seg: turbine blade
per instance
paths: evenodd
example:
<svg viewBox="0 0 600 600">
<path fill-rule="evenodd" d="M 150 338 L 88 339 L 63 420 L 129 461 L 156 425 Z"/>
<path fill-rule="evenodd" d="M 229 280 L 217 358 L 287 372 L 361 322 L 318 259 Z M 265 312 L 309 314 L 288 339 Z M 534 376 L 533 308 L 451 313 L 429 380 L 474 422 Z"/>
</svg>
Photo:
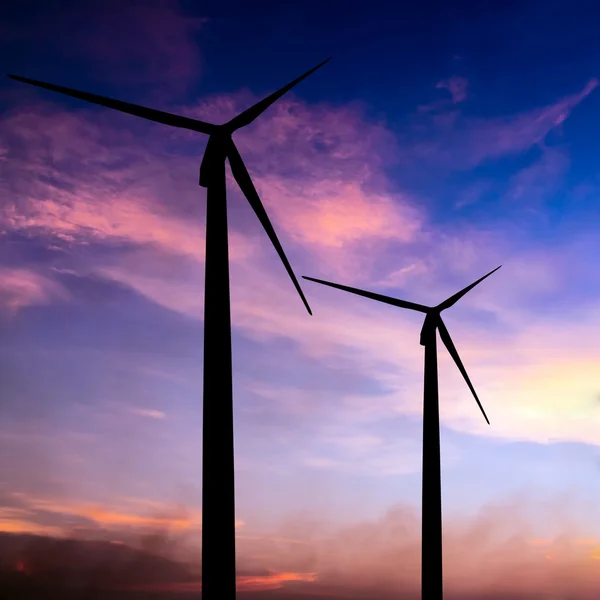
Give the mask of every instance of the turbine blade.
<svg viewBox="0 0 600 600">
<path fill-rule="evenodd" d="M 393 298 L 375 293 L 362 290 L 313 278 L 312 277 L 302 276 L 305 279 L 342 290 L 348 292 L 381 302 L 398 307 L 414 310 L 424 313 L 428 313 L 431 308 L 426 306 Z"/>
<path fill-rule="evenodd" d="M 232 133 L 236 130 L 249 124 L 253 121 L 270 106 L 288 91 L 325 64 L 331 59 L 331 57 L 314 67 L 296 79 L 280 89 L 238 115 L 222 126 L 229 132 Z"/>
<path fill-rule="evenodd" d="M 14 75 L 9 74 L 8 77 L 14 80 L 26 83 L 52 91 L 64 94 L 71 97 L 83 100 L 122 112 L 143 118 L 152 121 L 172 126 L 186 129 L 206 134 L 211 134 L 217 129 L 216 125 L 193 119 L 113 99 L 56 85 Z"/>
<path fill-rule="evenodd" d="M 452 306 L 469 291 L 500 268 L 503 265 L 501 265 L 496 268 L 487 274 L 465 288 L 447 299 L 441 303 L 436 307 L 440 312 Z"/>
<path fill-rule="evenodd" d="M 230 141 L 227 155 L 228 157 L 233 176 L 257 216 L 273 245 L 285 267 L 309 314 L 312 315 L 311 309 L 281 245 L 248 172 L 242 159 L 233 141 Z"/>
<path fill-rule="evenodd" d="M 440 315 L 438 318 L 438 328 L 442 341 L 453 359 L 472 393 L 487 423 L 490 424 L 489 420 L 480 402 L 457 351 L 455 347 L 448 331 Z"/>
</svg>

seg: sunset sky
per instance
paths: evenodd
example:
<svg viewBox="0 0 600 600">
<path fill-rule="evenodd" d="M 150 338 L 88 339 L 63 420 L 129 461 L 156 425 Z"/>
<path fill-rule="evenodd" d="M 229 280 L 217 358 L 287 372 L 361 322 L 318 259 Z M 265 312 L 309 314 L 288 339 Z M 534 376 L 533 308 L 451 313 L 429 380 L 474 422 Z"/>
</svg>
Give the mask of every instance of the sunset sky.
<svg viewBox="0 0 600 600">
<path fill-rule="evenodd" d="M 259 2 L 198 2 L 106 0 L 41 3 L 23 0 L 0 11 L 0 530 L 135 541 L 150 531 L 167 532 L 174 551 L 199 561 L 200 526 L 205 189 L 198 186 L 198 172 L 207 137 L 138 119 L 10 80 L 10 72 L 220 124 L 326 58 L 334 58 L 264 113 L 255 123 L 233 135 L 295 272 L 426 304 L 436 304 L 499 265 L 500 269 L 443 316 L 490 420 L 486 423 L 459 372 L 439 343 L 445 586 L 452 593 L 499 591 L 507 597 L 591 598 L 600 586 L 600 266 L 600 116 L 600 13 L 592 0 L 530 0 L 489 2 Z M 272 246 L 228 172 L 239 586 L 353 598 L 351 590 L 411 591 L 419 587 L 423 349 L 418 343 L 422 316 L 300 280 L 314 315 L 308 316 Z"/>
</svg>

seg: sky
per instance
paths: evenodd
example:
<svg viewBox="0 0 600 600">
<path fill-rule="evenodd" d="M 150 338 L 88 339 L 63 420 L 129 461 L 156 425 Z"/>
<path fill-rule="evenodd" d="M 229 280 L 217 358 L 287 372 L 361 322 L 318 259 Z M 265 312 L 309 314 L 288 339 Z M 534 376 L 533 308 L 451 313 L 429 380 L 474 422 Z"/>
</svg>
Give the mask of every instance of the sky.
<svg viewBox="0 0 600 600">
<path fill-rule="evenodd" d="M 24 0 L 0 8 L 0 70 L 221 124 L 326 58 L 334 58 L 233 137 L 296 273 L 433 305 L 502 264 L 502 268 L 443 315 L 491 423 L 487 425 L 458 370 L 439 343 L 439 362 L 445 586 L 448 593 L 484 598 L 589 599 L 600 585 L 600 495 L 599 270 L 600 177 L 597 165 L 600 118 L 598 8 L 591 0 L 390 3 L 316 2 L 178 2 L 167 0 L 38 3 Z M 206 136 L 155 124 L 3 78 L 0 82 L 0 460 L 0 531 L 136 542 L 153 531 L 164 534 L 170 553 L 198 562 L 201 524 L 201 455 L 205 190 L 197 185 Z M 228 172 L 236 470 L 236 519 L 239 589 L 354 599 L 367 590 L 398 599 L 419 590 L 423 348 L 418 344 L 422 316 L 300 280 L 314 314 L 309 317 L 268 239 Z"/>
</svg>

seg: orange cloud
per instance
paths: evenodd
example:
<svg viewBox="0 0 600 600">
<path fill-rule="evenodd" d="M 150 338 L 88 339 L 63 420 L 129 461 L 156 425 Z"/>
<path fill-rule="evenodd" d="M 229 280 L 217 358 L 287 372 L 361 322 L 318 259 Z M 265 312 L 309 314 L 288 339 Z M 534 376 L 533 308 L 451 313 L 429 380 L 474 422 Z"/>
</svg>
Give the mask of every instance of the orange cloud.
<svg viewBox="0 0 600 600">
<path fill-rule="evenodd" d="M 316 573 L 302 573 L 280 572 L 262 576 L 241 576 L 237 577 L 237 589 L 241 591 L 283 589 L 285 582 L 305 582 L 312 583 L 316 582 L 318 578 Z"/>
<path fill-rule="evenodd" d="M 53 536 L 60 537 L 65 534 L 62 527 L 46 525 L 42 525 L 35 522 L 23 519 L 9 518 L 11 519 L 0 518 L 0 531 L 10 533 L 26 533 L 40 535 Z"/>
<path fill-rule="evenodd" d="M 54 513 L 58 516 L 69 515 L 83 517 L 91 520 L 101 527 L 114 526 L 134 528 L 155 528 L 176 531 L 185 531 L 201 525 L 201 511 L 191 512 L 173 509 L 163 504 L 149 501 L 142 501 L 135 499 L 125 500 L 124 504 L 137 506 L 138 510 L 130 511 L 121 510 L 89 503 L 78 503 L 14 492 L 10 495 L 22 504 L 22 508 L 16 509 L 5 509 L 0 513 L 0 517 L 7 530 L 18 532 L 32 531 L 36 528 L 35 521 L 35 511 L 39 510 Z M 53 535 L 60 531 L 64 533 L 66 529 L 58 527 L 53 527 Z M 147 514 L 150 510 L 154 516 Z"/>
<path fill-rule="evenodd" d="M 302 582 L 313 583 L 317 581 L 317 575 L 314 573 L 300 573 L 283 572 L 266 575 L 240 576 L 236 577 L 236 586 L 238 592 L 277 590 L 283 588 L 286 582 Z M 185 582 L 174 582 L 159 584 L 149 584 L 145 585 L 129 586 L 125 589 L 133 591 L 161 592 L 174 593 L 183 593 L 200 592 L 202 589 L 201 581 L 189 581 Z"/>
<path fill-rule="evenodd" d="M 90 506 L 86 506 L 78 507 L 71 507 L 71 513 L 77 515 L 88 517 L 100 524 L 116 524 L 130 526 L 138 526 L 142 525 L 149 526 L 162 526 L 175 529 L 187 529 L 198 523 L 197 519 L 186 518 L 152 517 L 133 514 L 113 512 L 105 510 L 101 508 Z"/>
<path fill-rule="evenodd" d="M 15 492 L 8 495 L 23 506 L 16 508 L 0 508 L 0 530 L 22 533 L 28 532 L 52 535 L 64 535 L 66 530 L 58 526 L 48 527 L 36 524 L 35 512 L 40 510 L 48 513 L 55 513 L 57 517 L 70 516 L 77 516 L 89 519 L 102 528 L 126 527 L 132 530 L 156 529 L 161 531 L 166 530 L 176 534 L 193 530 L 200 531 L 202 524 L 201 509 L 189 510 L 144 498 L 123 498 L 118 505 L 109 506 L 83 502 L 63 501 L 56 499 Z M 235 528 L 239 530 L 247 524 L 244 520 L 236 519 Z"/>
</svg>

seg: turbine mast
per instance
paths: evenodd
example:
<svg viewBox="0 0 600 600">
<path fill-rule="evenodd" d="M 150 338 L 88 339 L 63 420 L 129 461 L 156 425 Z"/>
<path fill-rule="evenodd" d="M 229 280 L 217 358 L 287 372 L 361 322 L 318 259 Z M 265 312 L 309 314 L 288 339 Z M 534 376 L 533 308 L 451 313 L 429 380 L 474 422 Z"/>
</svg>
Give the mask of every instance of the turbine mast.
<svg viewBox="0 0 600 600">
<path fill-rule="evenodd" d="M 424 390 L 423 423 L 422 494 L 422 555 L 421 596 L 422 600 L 442 600 L 443 596 L 442 506 L 441 501 L 441 469 L 439 403 L 437 355 L 437 335 L 435 327 L 429 327 L 424 340 Z"/>
</svg>

